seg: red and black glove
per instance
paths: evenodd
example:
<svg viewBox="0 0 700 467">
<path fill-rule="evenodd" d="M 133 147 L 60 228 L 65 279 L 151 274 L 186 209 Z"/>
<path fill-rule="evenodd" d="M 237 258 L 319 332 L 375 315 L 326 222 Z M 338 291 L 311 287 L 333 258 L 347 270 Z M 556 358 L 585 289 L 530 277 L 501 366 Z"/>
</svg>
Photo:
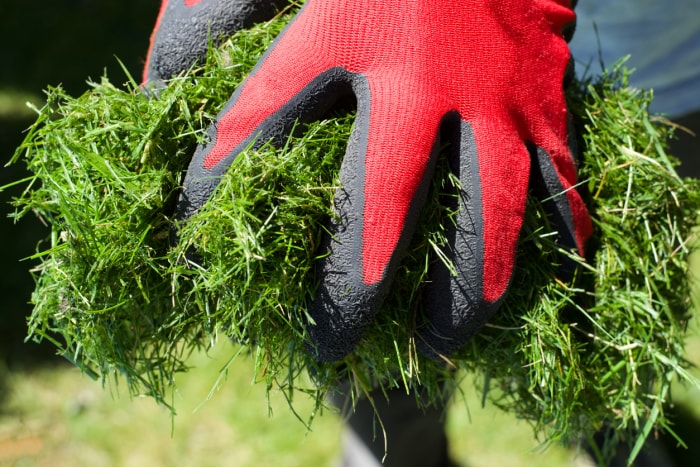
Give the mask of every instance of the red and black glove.
<svg viewBox="0 0 700 467">
<path fill-rule="evenodd" d="M 270 142 L 283 143 L 297 121 L 307 122 L 321 117 L 342 98 L 355 94 L 358 114 L 340 171 L 341 187 L 335 198 L 338 220 L 333 222 L 317 272 L 319 283 L 311 309 L 309 330 L 318 359 L 329 361 L 341 359 L 355 347 L 382 301 L 412 233 L 429 184 L 438 148 L 448 139 L 453 145 L 452 161 L 462 185 L 457 226 L 450 231 L 451 255 L 457 275 L 438 265 L 425 292 L 425 321 L 417 332 L 427 354 L 449 354 L 462 346 L 495 312 L 509 285 L 530 181 L 537 184 L 543 196 L 552 197 L 562 243 L 581 253 L 592 226 L 585 206 L 576 190 L 576 165 L 568 144 L 568 115 L 562 86 L 570 54 L 561 30 L 575 18 L 567 0 L 309 0 L 230 99 L 209 131 L 211 143 L 197 149 L 187 173 L 178 209 L 186 219 L 206 201 L 235 157 L 245 148 Z"/>
<path fill-rule="evenodd" d="M 151 38 L 143 78 L 144 83 L 156 82 L 168 79 L 186 70 L 205 57 L 209 43 L 228 37 L 238 30 L 249 27 L 256 22 L 268 20 L 283 6 L 287 4 L 289 0 L 163 0 Z"/>
</svg>

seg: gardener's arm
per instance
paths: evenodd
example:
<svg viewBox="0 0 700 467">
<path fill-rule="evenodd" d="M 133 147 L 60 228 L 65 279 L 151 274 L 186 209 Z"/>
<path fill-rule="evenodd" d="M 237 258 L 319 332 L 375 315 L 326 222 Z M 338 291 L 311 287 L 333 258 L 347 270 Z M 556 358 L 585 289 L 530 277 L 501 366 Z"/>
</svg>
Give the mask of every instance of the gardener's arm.
<svg viewBox="0 0 700 467">
<path fill-rule="evenodd" d="M 309 0 L 226 104 L 209 133 L 212 143 L 199 147 L 190 163 L 177 213 L 186 219 L 206 201 L 235 157 L 248 146 L 259 147 L 269 141 L 282 145 L 297 123 L 319 119 L 349 94 L 357 99 L 357 118 L 341 169 L 342 188 L 336 195 L 337 218 L 330 221 L 328 237 L 317 265 L 318 288 L 310 312 L 310 332 L 318 359 L 339 360 L 354 348 L 382 301 L 413 232 L 439 148 L 449 142 L 451 163 L 462 185 L 455 222 L 447 222 L 451 268 L 435 263 L 424 297 L 425 311 L 417 326 L 418 343 L 427 355 L 449 354 L 463 345 L 494 313 L 508 289 L 530 181 L 547 198 L 563 244 L 581 253 L 591 227 L 586 209 L 576 189 L 576 167 L 571 150 L 563 83 L 570 56 L 562 30 L 575 19 L 567 0 L 441 0 Z"/>
</svg>

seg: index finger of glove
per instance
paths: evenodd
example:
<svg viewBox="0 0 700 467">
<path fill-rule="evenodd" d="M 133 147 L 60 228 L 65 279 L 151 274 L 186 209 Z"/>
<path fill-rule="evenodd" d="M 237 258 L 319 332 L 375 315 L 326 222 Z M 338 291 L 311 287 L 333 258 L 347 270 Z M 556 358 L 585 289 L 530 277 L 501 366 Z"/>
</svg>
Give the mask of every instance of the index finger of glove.
<svg viewBox="0 0 700 467">
<path fill-rule="evenodd" d="M 188 168 L 184 184 L 184 190 L 177 210 L 184 219 L 206 202 L 219 180 L 238 154 L 248 148 L 257 148 L 269 142 L 284 143 L 297 123 L 312 121 L 325 113 L 342 96 L 352 92 L 348 73 L 341 69 L 326 66 L 323 60 L 319 60 L 295 46 L 300 42 L 294 31 L 298 22 L 294 19 L 271 46 L 250 74 L 236 90 L 217 117 L 215 124 L 208 129 L 209 143 L 197 149 Z"/>
</svg>

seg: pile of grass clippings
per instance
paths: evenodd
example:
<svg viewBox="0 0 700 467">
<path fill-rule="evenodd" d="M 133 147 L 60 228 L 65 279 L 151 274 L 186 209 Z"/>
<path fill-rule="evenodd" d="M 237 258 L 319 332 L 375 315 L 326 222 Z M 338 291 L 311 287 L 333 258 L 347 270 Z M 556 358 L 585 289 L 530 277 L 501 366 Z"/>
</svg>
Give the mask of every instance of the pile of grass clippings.
<svg viewBox="0 0 700 467">
<path fill-rule="evenodd" d="M 609 446 L 620 440 L 634 443 L 633 457 L 651 431 L 670 428 L 663 410 L 674 378 L 691 381 L 683 355 L 683 339 L 690 306 L 687 279 L 688 240 L 700 206 L 698 182 L 678 178 L 664 144 L 672 128 L 647 113 L 651 95 L 628 87 L 624 70 L 618 69 L 592 83 L 574 83 L 570 97 L 583 148 L 580 188 L 587 194 L 596 229 L 588 260 L 573 258 L 582 264 L 574 287 L 556 279 L 559 252 L 539 202 L 530 198 L 510 294 L 498 315 L 466 347 L 446 363 L 430 361 L 415 352 L 411 326 L 420 310 L 420 292 L 428 264 L 439 259 L 444 240 L 441 222 L 450 215 L 437 200 L 454 191 L 457 183 L 443 160 L 439 163 L 429 202 L 390 295 L 358 349 L 340 363 L 317 364 L 305 350 L 306 305 L 313 292 L 313 261 L 326 218 L 330 216 L 339 165 L 352 124 L 352 115 L 341 115 L 313 125 L 278 151 L 269 147 L 239 156 L 209 203 L 185 225 L 178 225 L 179 244 L 171 245 L 174 203 L 188 160 L 217 112 L 290 16 L 238 33 L 220 49 L 212 51 L 205 66 L 171 82 L 155 96 L 147 97 L 132 79 L 123 90 L 112 85 L 106 77 L 77 99 L 54 87 L 13 160 L 25 162 L 30 172 L 24 193 L 15 202 L 17 219 L 31 213 L 50 226 L 51 237 L 38 248 L 33 312 L 28 322 L 31 339 L 53 341 L 59 352 L 95 378 L 124 380 L 133 394 L 146 394 L 167 405 L 176 372 L 188 371 L 187 355 L 231 338 L 233 356 L 251 354 L 257 380 L 291 398 L 304 392 L 322 407 L 327 389 L 348 379 L 356 396 L 375 386 L 420 389 L 429 402 L 440 401 L 458 389 L 465 374 L 475 375 L 479 388 L 505 410 L 532 422 L 537 434 L 547 441 L 578 441 L 608 425 L 615 434 Z M 201 267 L 184 259 L 193 249 L 202 258 Z"/>
</svg>

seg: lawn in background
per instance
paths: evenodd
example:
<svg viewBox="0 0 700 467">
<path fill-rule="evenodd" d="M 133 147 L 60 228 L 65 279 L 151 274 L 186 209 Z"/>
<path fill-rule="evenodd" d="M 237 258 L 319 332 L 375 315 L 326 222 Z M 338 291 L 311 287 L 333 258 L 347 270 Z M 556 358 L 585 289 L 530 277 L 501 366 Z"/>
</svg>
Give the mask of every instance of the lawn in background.
<svg viewBox="0 0 700 467">
<path fill-rule="evenodd" d="M 257 466 L 333 466 L 339 453 L 342 425 L 338 416 L 330 410 L 315 419 L 309 432 L 290 410 L 280 393 L 272 393 L 270 413 L 263 385 L 253 385 L 252 367 L 247 357 L 242 357 L 231 367 L 228 380 L 208 398 L 221 367 L 225 365 L 233 349 L 230 343 L 221 343 L 208 355 L 195 355 L 192 359 L 193 369 L 179 378 L 175 403 L 178 414 L 172 419 L 169 412 L 149 398 L 131 399 L 112 384 L 104 388 L 71 366 L 63 365 L 10 374 L 9 395 L 0 413 L 0 465 L 33 466 Z M 448 426 L 454 457 L 464 466 L 589 466 L 583 455 L 557 447 L 541 452 L 529 426 L 492 407 L 482 408 L 479 396 L 468 381 L 464 383 L 466 400 L 455 400 L 448 413 Z M 299 403 L 301 417 L 308 416 L 311 404 Z"/>
<path fill-rule="evenodd" d="M 212 393 L 220 369 L 226 364 L 235 348 L 224 341 L 207 355 L 198 353 L 191 358 L 192 370 L 180 376 L 173 400 L 178 413 L 173 419 L 168 410 L 148 398 L 130 398 L 114 383 L 103 387 L 68 364 L 47 366 L 9 374 L 8 395 L 0 410 L 0 466 L 185 466 L 285 466 L 333 466 L 340 451 L 342 424 L 338 416 L 330 409 L 314 420 L 309 431 L 291 412 L 281 394 L 273 392 L 268 405 L 263 384 L 253 384 L 252 363 L 243 355 L 231 366 L 228 379 Z M 453 456 L 463 467 L 532 467 L 592 466 L 585 454 L 554 445 L 543 452 L 528 425 L 490 405 L 482 407 L 479 393 L 468 378 L 462 386 L 466 398 L 455 398 L 447 413 L 447 424 Z M 700 417 L 700 391 L 678 386 L 673 399 L 679 403 L 678 420 L 680 424 L 691 413 L 690 424 L 683 434 L 691 449 L 676 452 L 687 461 L 678 465 L 695 465 L 697 421 Z M 700 328 L 694 320 L 688 347 L 693 362 L 700 365 Z M 296 402 L 300 416 L 307 418 L 313 405 L 298 395 Z"/>
</svg>

